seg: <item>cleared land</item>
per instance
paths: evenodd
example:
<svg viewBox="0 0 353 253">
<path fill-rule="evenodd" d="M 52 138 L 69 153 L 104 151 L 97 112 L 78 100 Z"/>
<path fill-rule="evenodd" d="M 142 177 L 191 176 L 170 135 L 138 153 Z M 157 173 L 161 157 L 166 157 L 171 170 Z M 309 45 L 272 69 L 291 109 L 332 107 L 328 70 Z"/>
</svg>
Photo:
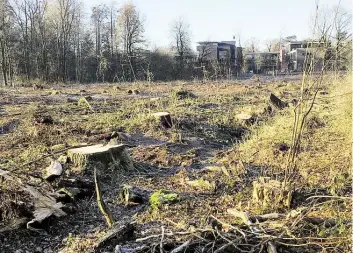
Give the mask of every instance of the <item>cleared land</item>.
<svg viewBox="0 0 353 253">
<path fill-rule="evenodd" d="M 2 177 L 0 192 L 0 252 L 90 252 L 113 252 L 116 245 L 123 245 L 119 252 L 267 252 L 298 252 L 350 252 L 351 238 L 351 148 L 352 110 L 351 77 L 325 77 L 303 132 L 303 141 L 296 160 L 298 171 L 289 207 L 279 203 L 255 204 L 253 194 L 253 182 L 262 178 L 282 181 L 291 143 L 295 104 L 300 94 L 300 76 L 207 83 L 144 83 L 109 85 L 57 86 L 40 88 L 0 89 L 0 168 L 15 180 Z M 124 144 L 134 165 L 133 169 L 125 170 L 110 161 L 104 166 L 85 166 L 84 170 L 65 156 L 70 148 L 99 144 L 110 145 L 113 139 L 115 145 Z M 31 186 L 43 193 L 60 193 L 60 201 L 65 207 L 61 209 L 67 214 L 62 217 L 51 216 L 26 230 L 26 223 L 32 219 L 36 205 L 32 195 L 23 189 L 23 185 Z M 93 174 L 93 167 L 98 171 L 102 196 L 115 222 L 113 229 L 122 228 L 113 238 L 105 237 L 110 232 L 96 202 Z M 62 174 L 47 182 L 47 168 L 53 160 L 59 160 L 62 165 Z M 275 108 L 269 101 L 271 92 L 289 105 L 283 109 Z M 153 115 L 157 112 L 169 112 L 172 120 L 172 127 L 164 125 L 158 117 Z M 251 218 L 242 220 L 244 212 Z M 21 224 L 15 229 L 14 222 Z M 268 218 L 264 214 L 276 215 Z"/>
</svg>

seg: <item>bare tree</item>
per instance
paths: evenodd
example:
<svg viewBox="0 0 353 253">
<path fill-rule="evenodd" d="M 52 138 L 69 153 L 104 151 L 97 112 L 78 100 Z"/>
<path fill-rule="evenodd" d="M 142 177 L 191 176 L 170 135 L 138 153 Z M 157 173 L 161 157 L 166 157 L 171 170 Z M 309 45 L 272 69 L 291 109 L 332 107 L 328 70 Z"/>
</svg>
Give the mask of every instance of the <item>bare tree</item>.
<svg viewBox="0 0 353 253">
<path fill-rule="evenodd" d="M 8 70 L 8 54 L 7 41 L 9 29 L 10 14 L 9 13 L 8 6 L 8 2 L 3 0 L 0 4 L 0 40 L 1 60 L 0 59 L 2 74 L 4 81 L 4 85 L 7 86 L 8 84 L 8 76 L 7 78 Z"/>
<path fill-rule="evenodd" d="M 331 63 L 329 65 L 334 67 L 336 70 L 340 70 L 342 68 L 346 68 L 350 61 L 350 54 L 351 50 L 349 43 L 351 36 L 351 32 L 352 16 L 351 12 L 346 10 L 339 5 L 332 8 L 324 8 L 318 10 L 316 26 L 315 32 L 315 36 L 319 41 L 325 45 L 325 60 L 327 60 Z"/>
<path fill-rule="evenodd" d="M 351 54 L 352 50 L 350 41 L 352 36 L 351 30 L 352 24 L 352 13 L 339 6 L 337 8 L 336 17 L 334 21 L 334 31 L 335 37 L 334 35 L 335 55 L 335 65 L 337 70 L 346 67 L 351 61 L 352 56 Z"/>
<path fill-rule="evenodd" d="M 112 2 L 109 8 L 109 27 L 110 43 L 109 41 L 110 47 L 110 54 L 112 55 L 114 54 L 115 46 L 115 27 L 117 15 L 117 11 L 114 6 L 117 4 L 114 2 Z"/>
<path fill-rule="evenodd" d="M 279 40 L 273 39 L 267 39 L 265 42 L 266 47 L 269 53 L 270 52 L 278 52 L 280 49 L 280 44 Z"/>
<path fill-rule="evenodd" d="M 199 46 L 198 47 L 198 58 L 200 62 L 200 63 L 204 63 L 205 60 L 211 55 L 212 51 L 212 50 L 211 46 L 207 43 L 203 43 Z"/>
<path fill-rule="evenodd" d="M 331 9 L 321 9 L 317 16 L 317 24 L 316 29 L 318 34 L 316 36 L 321 42 L 328 43 L 330 40 L 330 36 L 333 26 L 334 12 L 333 14 Z"/>
<path fill-rule="evenodd" d="M 257 38 L 253 37 L 252 37 L 247 41 L 246 46 L 246 51 L 249 52 L 253 53 L 257 51 L 259 51 L 259 40 Z"/>
<path fill-rule="evenodd" d="M 73 23 L 75 19 L 78 12 L 77 11 L 78 4 L 77 4 L 76 0 L 58 0 L 59 7 L 58 12 L 59 10 L 59 14 L 58 27 L 59 31 L 57 40 L 58 44 L 58 52 L 59 72 L 58 79 L 65 82 L 67 80 L 68 72 L 67 63 L 68 65 L 68 58 L 69 44 L 72 38 L 72 33 Z"/>
<path fill-rule="evenodd" d="M 92 14 L 91 18 L 93 22 L 94 26 L 95 34 L 95 46 L 96 44 L 95 52 L 97 64 L 96 75 L 96 81 L 100 80 L 99 79 L 99 76 L 102 76 L 102 80 L 104 83 L 104 75 L 103 71 L 105 66 L 106 66 L 106 62 L 104 57 L 102 54 L 102 36 L 103 24 L 106 20 L 108 16 L 108 9 L 106 5 L 99 5 L 92 8 Z"/>
<path fill-rule="evenodd" d="M 119 10 L 118 23 L 118 30 L 120 35 L 120 39 L 122 42 L 124 55 L 126 56 L 128 64 L 129 64 L 131 72 L 131 76 L 135 81 L 136 77 L 135 73 L 136 71 L 136 61 L 138 56 L 138 52 L 139 48 L 144 41 L 143 37 L 144 33 L 144 29 L 143 22 L 141 18 L 139 13 L 134 5 L 130 4 L 126 4 Z"/>
<path fill-rule="evenodd" d="M 170 31 L 173 39 L 172 40 L 172 50 L 176 52 L 177 53 L 178 67 L 178 76 L 181 77 L 183 70 L 184 72 L 185 64 L 185 58 L 187 54 L 191 52 L 190 43 L 190 26 L 180 17 L 178 20 L 174 21 L 171 25 L 171 29 Z"/>
<path fill-rule="evenodd" d="M 93 22 L 94 26 L 95 34 L 96 47 L 95 49 L 97 57 L 99 57 L 101 53 L 101 34 L 102 24 L 105 18 L 106 20 L 107 16 L 107 9 L 105 5 L 99 5 L 92 8 L 92 13 L 91 18 Z"/>
</svg>

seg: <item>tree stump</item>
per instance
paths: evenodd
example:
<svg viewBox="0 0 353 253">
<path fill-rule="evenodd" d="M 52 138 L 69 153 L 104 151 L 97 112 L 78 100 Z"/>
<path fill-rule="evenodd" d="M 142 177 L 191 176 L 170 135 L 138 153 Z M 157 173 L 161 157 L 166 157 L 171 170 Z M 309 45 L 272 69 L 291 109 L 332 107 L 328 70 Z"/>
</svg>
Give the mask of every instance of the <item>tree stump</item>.
<svg viewBox="0 0 353 253">
<path fill-rule="evenodd" d="M 256 119 L 256 117 L 252 114 L 241 113 L 236 115 L 237 119 L 244 125 L 251 125 L 251 124 L 255 123 Z"/>
<path fill-rule="evenodd" d="M 265 177 L 260 177 L 259 179 L 253 182 L 253 188 L 252 201 L 257 204 L 261 205 L 266 208 L 268 207 L 281 208 L 285 207 L 289 208 L 291 203 L 293 189 L 288 184 L 285 188 L 283 182 L 282 182 Z"/>
<path fill-rule="evenodd" d="M 270 97 L 270 101 L 273 105 L 279 109 L 282 109 L 288 106 L 288 103 L 284 102 L 276 96 L 275 95 L 271 93 Z"/>
<path fill-rule="evenodd" d="M 125 149 L 125 145 L 107 145 L 99 144 L 97 145 L 88 146 L 86 147 L 76 148 L 68 150 L 68 156 L 77 168 L 81 171 L 92 170 L 90 169 L 98 165 L 103 165 L 104 169 L 112 166 L 118 169 L 125 170 L 129 170 L 134 168 L 133 162 L 128 154 Z"/>
<path fill-rule="evenodd" d="M 159 118 L 160 125 L 161 127 L 166 128 L 171 128 L 172 126 L 172 122 L 170 113 L 166 112 L 158 112 L 153 114 L 158 120 Z"/>
</svg>

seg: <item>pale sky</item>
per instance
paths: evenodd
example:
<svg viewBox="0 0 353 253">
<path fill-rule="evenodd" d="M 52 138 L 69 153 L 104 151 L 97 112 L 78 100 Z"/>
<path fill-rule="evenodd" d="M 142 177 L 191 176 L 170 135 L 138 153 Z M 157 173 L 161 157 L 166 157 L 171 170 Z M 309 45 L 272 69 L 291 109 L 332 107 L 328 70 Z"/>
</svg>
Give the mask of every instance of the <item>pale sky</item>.
<svg viewBox="0 0 353 253">
<path fill-rule="evenodd" d="M 195 51 L 196 41 L 211 40 L 231 40 L 234 34 L 238 43 L 238 34 L 240 34 L 241 42 L 243 47 L 250 37 L 256 37 L 262 42 L 268 39 L 280 38 L 281 33 L 283 37 L 292 35 L 296 35 L 298 39 L 305 39 L 311 35 L 310 24 L 315 11 L 315 4 L 317 0 L 203 0 L 134 0 L 130 1 L 120 0 L 115 0 L 117 9 L 127 2 L 132 2 L 137 8 L 145 20 L 145 38 L 150 42 L 150 46 L 170 46 L 170 26 L 173 21 L 181 17 L 190 25 L 192 45 Z M 324 7 L 330 7 L 336 5 L 340 2 L 341 6 L 348 10 L 352 11 L 352 0 L 319 0 L 319 8 Z M 84 5 L 87 10 L 100 3 L 111 4 L 113 0 L 89 0 L 83 1 Z"/>
</svg>

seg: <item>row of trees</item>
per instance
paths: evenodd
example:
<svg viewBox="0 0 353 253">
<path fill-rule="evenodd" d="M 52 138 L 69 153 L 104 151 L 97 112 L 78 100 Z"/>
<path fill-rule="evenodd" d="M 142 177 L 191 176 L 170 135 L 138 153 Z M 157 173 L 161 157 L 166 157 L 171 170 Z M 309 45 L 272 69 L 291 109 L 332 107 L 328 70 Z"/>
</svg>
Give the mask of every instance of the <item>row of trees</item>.
<svg viewBox="0 0 353 253">
<path fill-rule="evenodd" d="M 188 79 L 196 77 L 209 78 L 230 77 L 236 73 L 244 73 L 250 64 L 243 54 L 247 52 L 259 52 L 259 39 L 251 38 L 242 50 L 238 48 L 235 55 L 226 55 L 223 61 L 207 60 L 209 54 L 213 52 L 207 45 L 200 47 L 198 56 L 191 51 L 190 44 L 190 30 L 188 24 L 180 19 L 171 24 L 170 31 L 171 47 L 165 51 L 160 49 L 148 50 L 143 19 L 134 5 L 126 4 L 117 9 L 114 5 L 98 5 L 92 8 L 90 16 L 84 15 L 83 6 L 78 0 L 1 0 L 0 5 L 0 79 L 5 85 L 36 80 L 44 82 L 112 82 L 119 81 Z M 350 36 L 351 14 L 341 8 L 336 8 L 335 12 L 329 11 L 320 13 L 319 18 L 315 23 L 316 30 L 315 39 L 329 42 L 338 65 L 342 66 L 351 64 L 350 49 Z M 264 42 L 267 52 L 279 52 L 282 40 L 269 39 Z"/>
<path fill-rule="evenodd" d="M 179 78 L 187 78 L 193 76 L 193 69 L 187 61 L 187 57 L 191 51 L 190 46 L 189 26 L 181 20 L 176 21 L 171 25 L 173 51 L 177 57 L 157 49 L 153 50 L 147 50 L 144 34 L 144 24 L 140 14 L 133 4 L 126 4 L 117 10 L 114 5 L 98 5 L 92 8 L 90 16 L 84 16 L 83 5 L 76 0 L 2 0 L 0 4 L 0 59 L 1 73 L 0 78 L 6 86 L 14 83 L 38 80 L 45 82 L 91 82 L 149 80 L 167 80 Z"/>
</svg>

